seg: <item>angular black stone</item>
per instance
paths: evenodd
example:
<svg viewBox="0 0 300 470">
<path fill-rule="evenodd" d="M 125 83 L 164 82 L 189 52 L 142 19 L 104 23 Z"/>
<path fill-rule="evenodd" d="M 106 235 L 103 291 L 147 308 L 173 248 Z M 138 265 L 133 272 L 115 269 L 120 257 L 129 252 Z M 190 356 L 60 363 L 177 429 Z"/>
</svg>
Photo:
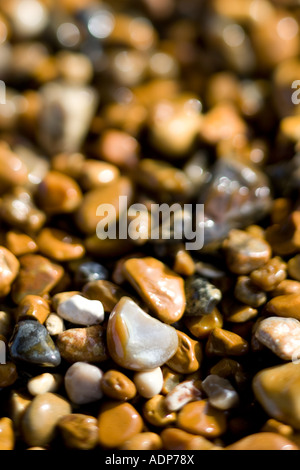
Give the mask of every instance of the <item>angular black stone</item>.
<svg viewBox="0 0 300 470">
<path fill-rule="evenodd" d="M 206 279 L 199 276 L 195 276 L 188 279 L 185 284 L 186 302 L 186 307 L 185 316 L 191 316 L 206 315 L 211 313 L 221 299 L 222 295 L 221 291 L 208 281 Z"/>
<path fill-rule="evenodd" d="M 44 326 L 37 321 L 33 320 L 26 320 L 20 322 L 16 325 L 11 339 L 9 345 L 10 354 L 13 361 L 19 361 L 46 367 L 57 367 L 61 361 L 61 356 L 53 341 Z"/>
</svg>

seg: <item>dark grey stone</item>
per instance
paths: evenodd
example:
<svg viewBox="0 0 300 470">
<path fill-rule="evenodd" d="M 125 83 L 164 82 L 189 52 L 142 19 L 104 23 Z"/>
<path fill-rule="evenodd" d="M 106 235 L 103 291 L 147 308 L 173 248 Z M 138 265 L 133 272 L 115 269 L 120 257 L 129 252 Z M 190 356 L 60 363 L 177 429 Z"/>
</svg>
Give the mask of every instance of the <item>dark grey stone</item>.
<svg viewBox="0 0 300 470">
<path fill-rule="evenodd" d="M 194 316 L 210 314 L 216 306 L 221 299 L 222 295 L 221 291 L 208 281 L 206 279 L 199 276 L 195 276 L 188 279 L 185 284 L 186 302 L 186 316 Z"/>
</svg>

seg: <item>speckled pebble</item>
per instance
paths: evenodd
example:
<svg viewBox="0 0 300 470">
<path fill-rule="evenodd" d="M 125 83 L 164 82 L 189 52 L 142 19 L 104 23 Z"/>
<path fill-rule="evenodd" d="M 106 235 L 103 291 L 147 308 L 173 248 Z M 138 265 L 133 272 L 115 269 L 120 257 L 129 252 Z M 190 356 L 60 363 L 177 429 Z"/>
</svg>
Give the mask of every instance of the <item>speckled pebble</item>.
<svg viewBox="0 0 300 470">
<path fill-rule="evenodd" d="M 198 276 L 196 277 L 192 277 L 187 280 L 185 284 L 186 302 L 187 302 L 185 314 L 187 316 L 197 316 L 209 314 L 213 311 L 216 306 L 221 299 L 222 295 L 221 291 L 208 281 L 204 278 Z"/>
</svg>

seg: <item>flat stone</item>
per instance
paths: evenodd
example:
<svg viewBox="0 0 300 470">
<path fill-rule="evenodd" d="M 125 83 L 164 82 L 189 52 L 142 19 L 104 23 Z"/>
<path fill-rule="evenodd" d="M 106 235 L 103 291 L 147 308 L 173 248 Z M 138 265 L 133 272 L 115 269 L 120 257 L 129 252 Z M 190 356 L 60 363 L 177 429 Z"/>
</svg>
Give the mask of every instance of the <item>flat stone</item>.
<svg viewBox="0 0 300 470">
<path fill-rule="evenodd" d="M 222 297 L 221 291 L 208 281 L 204 278 L 198 276 L 196 277 L 188 278 L 185 284 L 186 303 L 186 307 L 185 316 L 194 316 L 210 314 L 214 309 Z"/>
<path fill-rule="evenodd" d="M 247 341 L 240 336 L 230 331 L 219 328 L 215 328 L 210 334 L 206 346 L 206 352 L 208 355 L 227 356 L 239 356 L 247 354 L 249 350 L 249 346 Z"/>
<path fill-rule="evenodd" d="M 300 322 L 294 318 L 274 317 L 269 317 L 260 322 L 255 332 L 255 336 L 257 340 L 272 351 L 283 360 L 297 360 L 300 356 Z"/>
<path fill-rule="evenodd" d="M 104 318 L 104 311 L 103 306 L 101 302 L 97 300 L 90 300 L 80 295 L 75 295 L 62 302 L 58 305 L 57 312 L 59 316 L 68 321 L 75 324 L 87 326 L 88 325 L 94 325 L 103 322 Z"/>
<path fill-rule="evenodd" d="M 58 335 L 57 340 L 57 346 L 62 357 L 67 361 L 71 363 L 80 362 L 87 362 L 96 363 L 104 361 L 108 359 L 105 337 L 105 329 L 99 325 L 96 325 L 85 328 L 77 328 L 69 329 Z"/>
<path fill-rule="evenodd" d="M 10 292 L 12 284 L 18 274 L 20 265 L 18 259 L 8 250 L 4 247 L 0 247 L 0 297 L 4 297 Z"/>
<path fill-rule="evenodd" d="M 0 419 L 0 451 L 9 451 L 14 450 L 15 442 L 15 438 L 13 424 L 12 420 L 6 417 L 4 417 Z"/>
<path fill-rule="evenodd" d="M 123 272 L 127 280 L 131 283 L 158 318 L 160 320 L 166 323 L 171 324 L 179 320 L 182 316 L 184 312 L 186 304 L 184 289 L 184 283 L 183 279 L 170 270 L 167 266 L 154 258 L 149 257 L 140 259 L 136 258 L 129 259 L 124 263 Z"/>
<path fill-rule="evenodd" d="M 200 367 L 202 360 L 202 348 L 199 342 L 194 340 L 184 333 L 176 329 L 178 337 L 178 347 L 175 353 L 172 357 L 166 364 L 172 369 L 179 373 L 184 374 L 188 374 L 196 372 Z"/>
<path fill-rule="evenodd" d="M 57 426 L 61 436 L 64 444 L 67 448 L 77 450 L 89 450 L 93 449 L 97 446 L 98 442 L 98 434 L 99 432 L 97 419 L 92 416 L 81 414 L 69 414 L 64 416 L 58 421 Z"/>
<path fill-rule="evenodd" d="M 207 400 L 202 400 L 190 403 L 189 403 L 182 408 L 178 415 L 177 424 L 179 428 L 187 432 L 209 438 L 213 438 L 221 436 L 226 430 L 226 417 L 223 411 L 218 410 L 212 407 Z"/>
<path fill-rule="evenodd" d="M 61 360 L 60 354 L 48 333 L 46 328 L 38 322 L 34 320 L 26 320 L 24 321 L 20 321 L 16 326 L 12 337 L 9 344 L 10 355 L 14 361 L 23 362 L 48 367 L 56 367 L 60 364 Z"/>
<path fill-rule="evenodd" d="M 67 394 L 69 398 L 73 403 L 81 405 L 89 403 L 92 403 L 101 399 L 103 395 L 101 388 L 101 383 L 103 372 L 96 366 L 82 362 L 76 362 L 67 370 L 64 381 Z"/>
<path fill-rule="evenodd" d="M 134 302 L 129 298 L 123 297 L 116 306 L 112 312 L 109 318 L 107 330 L 107 342 L 109 351 L 111 356 L 116 363 L 123 367 L 134 370 L 141 371 L 153 369 L 162 365 L 170 359 L 176 352 L 178 345 L 178 340 L 176 330 L 172 327 L 163 323 L 147 314 Z"/>
<path fill-rule="evenodd" d="M 226 450 L 235 451 L 239 451 L 243 450 L 250 451 L 260 451 L 267 450 L 271 451 L 284 450 L 299 450 L 299 447 L 293 442 L 280 434 L 267 432 L 263 432 L 250 435 L 226 447 Z"/>
<path fill-rule="evenodd" d="M 289 294 L 285 295 L 281 295 L 272 299 L 268 302 L 266 306 L 267 312 L 271 314 L 271 315 L 275 315 L 283 317 L 288 317 L 295 318 L 300 320 L 300 294 Z"/>
</svg>

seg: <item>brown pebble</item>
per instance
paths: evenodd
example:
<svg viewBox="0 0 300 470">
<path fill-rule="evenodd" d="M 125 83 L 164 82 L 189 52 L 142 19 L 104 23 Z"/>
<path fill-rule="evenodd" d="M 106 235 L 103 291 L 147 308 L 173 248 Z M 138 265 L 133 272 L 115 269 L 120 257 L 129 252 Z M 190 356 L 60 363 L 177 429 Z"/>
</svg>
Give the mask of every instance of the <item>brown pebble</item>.
<svg viewBox="0 0 300 470">
<path fill-rule="evenodd" d="M 62 437 L 64 444 L 67 448 L 81 450 L 89 450 L 93 449 L 97 446 L 98 442 L 98 436 L 99 432 L 97 419 L 92 416 L 81 414 L 70 414 L 64 416 L 58 421 L 57 426 L 60 433 Z"/>
<path fill-rule="evenodd" d="M 159 435 L 155 433 L 151 432 L 143 432 L 136 435 L 124 442 L 122 446 L 120 446 L 120 450 L 132 451 L 133 450 L 160 450 L 163 446 L 162 441 Z"/>
<path fill-rule="evenodd" d="M 173 269 L 177 274 L 184 276 L 192 276 L 195 272 L 196 266 L 195 268 L 195 263 L 193 259 L 189 253 L 183 248 L 185 247 L 181 247 L 175 252 L 175 257 Z"/>
<path fill-rule="evenodd" d="M 273 315 L 277 315 L 283 317 L 291 317 L 300 320 L 300 294 L 290 294 L 286 295 L 281 295 L 272 299 L 267 303 L 266 308 L 267 312 Z"/>
<path fill-rule="evenodd" d="M 176 372 L 170 369 L 168 366 L 164 365 L 162 369 L 163 375 L 163 386 L 161 392 L 164 395 L 166 395 L 171 391 L 182 381 L 183 377 L 183 375 Z"/>
<path fill-rule="evenodd" d="M 84 155 L 80 153 L 61 153 L 54 156 L 51 161 L 52 170 L 65 174 L 72 178 L 76 179 L 80 177 L 85 159 Z"/>
<path fill-rule="evenodd" d="M 91 300 L 99 300 L 102 304 L 105 311 L 111 312 L 115 306 L 124 295 L 126 295 L 124 291 L 118 286 L 109 281 L 103 280 L 96 281 L 92 281 L 88 283 L 84 286 L 82 291 L 85 296 Z"/>
<path fill-rule="evenodd" d="M 211 450 L 215 448 L 215 445 L 210 441 L 201 436 L 189 433 L 180 429 L 172 428 L 164 429 L 161 434 L 161 437 L 163 444 L 165 450 L 178 450 L 182 451 L 195 450 Z"/>
<path fill-rule="evenodd" d="M 257 316 L 258 310 L 248 305 L 246 305 L 236 301 L 232 298 L 223 299 L 222 305 L 224 317 L 226 320 L 232 323 L 241 323 L 246 322 Z"/>
<path fill-rule="evenodd" d="M 225 378 L 233 379 L 236 384 L 240 385 L 245 383 L 247 379 L 246 375 L 240 363 L 232 359 L 227 358 L 223 358 L 216 364 L 210 369 L 210 374 L 218 375 L 219 376 Z"/>
<path fill-rule="evenodd" d="M 137 164 L 138 160 L 139 145 L 136 139 L 130 135 L 120 130 L 108 129 L 102 134 L 99 144 L 99 152 L 102 158 L 108 162 L 122 168 L 123 167 L 133 167 Z"/>
<path fill-rule="evenodd" d="M 99 439 L 100 445 L 106 448 L 114 448 L 122 446 L 126 441 L 142 431 L 143 425 L 143 421 L 140 415 L 132 405 L 128 403 L 121 403 L 116 402 L 112 403 L 107 403 L 103 406 L 98 418 L 99 434 Z"/>
<path fill-rule="evenodd" d="M 169 411 L 165 404 L 165 397 L 161 395 L 157 395 L 146 401 L 143 407 L 143 415 L 146 421 L 152 425 L 158 427 L 165 427 L 170 424 L 176 422 L 176 413 Z"/>
<path fill-rule="evenodd" d="M 246 437 L 226 447 L 226 450 L 236 451 L 245 450 L 251 451 L 274 450 L 299 450 L 299 447 L 293 442 L 286 438 L 275 433 L 269 432 L 263 432 L 261 433 L 253 434 Z"/>
<path fill-rule="evenodd" d="M 90 159 L 85 161 L 82 166 L 79 180 L 81 185 L 84 189 L 88 191 L 95 188 L 99 187 L 103 187 L 110 184 L 115 182 L 119 178 L 120 174 L 118 168 L 114 165 L 104 162 Z"/>
<path fill-rule="evenodd" d="M 18 377 L 17 369 L 15 364 L 11 362 L 7 362 L 6 364 L 0 364 L 0 388 L 3 388 L 8 387 L 15 383 Z"/>
<path fill-rule="evenodd" d="M 0 419 L 0 451 L 7 451 L 14 450 L 15 442 L 15 438 L 13 426 L 13 421 L 6 417 L 4 417 Z"/>
<path fill-rule="evenodd" d="M 286 264 L 278 257 L 274 257 L 268 261 L 265 265 L 255 270 L 250 274 L 250 278 L 252 282 L 262 290 L 266 291 L 270 291 L 276 288 L 279 283 L 286 279 Z"/>
<path fill-rule="evenodd" d="M 179 320 L 183 315 L 185 307 L 185 302 L 184 283 L 183 279 L 170 270 L 166 265 L 154 258 L 149 257 L 140 259 L 136 258 L 129 259 L 124 263 L 123 272 L 125 276 L 160 320 L 166 323 L 171 324 Z"/>
<path fill-rule="evenodd" d="M 287 425 L 275 419 L 272 418 L 267 420 L 267 421 L 264 425 L 261 430 L 261 432 L 268 432 L 277 433 L 283 436 L 288 437 L 292 437 L 293 433 L 294 433 L 293 428 L 289 425 Z"/>
<path fill-rule="evenodd" d="M 178 340 L 179 342 L 177 350 L 173 357 L 167 362 L 167 366 L 179 373 L 184 374 L 188 374 L 196 372 L 200 367 L 202 359 L 202 351 L 201 346 L 199 342 L 194 340 L 184 333 L 178 330 L 177 329 Z"/>
<path fill-rule="evenodd" d="M 215 328 L 210 334 L 206 346 L 206 352 L 208 355 L 225 356 L 239 356 L 247 354 L 249 350 L 249 346 L 247 341 L 246 341 L 240 336 L 227 330 L 219 328 Z"/>
<path fill-rule="evenodd" d="M 177 424 L 179 428 L 190 433 L 209 438 L 213 438 L 221 436 L 226 430 L 226 418 L 224 412 L 216 409 L 211 406 L 206 399 L 199 401 L 189 403 L 182 408 L 178 415 Z"/>
<path fill-rule="evenodd" d="M 223 324 L 223 318 L 218 309 L 216 307 L 212 313 L 205 315 L 193 317 L 185 317 L 184 322 L 185 320 L 185 325 L 188 329 L 192 335 L 199 339 L 203 339 L 207 338 L 213 329 L 217 327 L 222 328 Z"/>
<path fill-rule="evenodd" d="M 255 336 L 258 341 L 268 348 L 283 360 L 290 360 L 297 359 L 300 355 L 300 322 L 294 318 L 273 317 L 269 317 L 262 320 L 258 325 L 255 332 Z"/>
<path fill-rule="evenodd" d="M 300 255 L 296 255 L 295 257 L 291 258 L 288 262 L 288 270 L 289 276 L 293 279 L 297 281 L 300 281 Z"/>
<path fill-rule="evenodd" d="M 15 256 L 8 250 L 4 247 L 0 246 L 0 297 L 6 296 L 10 292 L 11 286 L 17 275 L 19 270 L 19 262 Z"/>
<path fill-rule="evenodd" d="M 27 182 L 28 171 L 26 167 L 20 158 L 12 151 L 7 143 L 1 140 L 0 145 L 0 178 L 1 186 L 9 186 L 22 185 Z"/>
<path fill-rule="evenodd" d="M 283 256 L 292 254 L 298 251 L 300 247 L 300 211 L 293 211 L 289 216 L 284 223 L 276 224 L 272 225 L 266 229 L 266 238 L 272 247 L 273 251 L 278 255 Z"/>
<path fill-rule="evenodd" d="M 247 274 L 265 264 L 271 258 L 271 248 L 267 242 L 260 238 L 254 237 L 240 230 L 233 229 L 230 232 L 227 239 L 223 243 L 223 248 L 226 254 L 227 264 L 229 268 L 233 273 L 240 274 Z"/>
<path fill-rule="evenodd" d="M 69 329 L 58 335 L 57 340 L 57 346 L 62 357 L 67 361 L 71 363 L 80 362 L 88 362 L 95 363 L 104 361 L 108 358 L 105 339 L 105 329 L 98 325 L 89 327 Z"/>
<path fill-rule="evenodd" d="M 276 288 L 270 292 L 270 296 L 274 297 L 291 294 L 300 294 L 300 282 L 287 279 L 279 283 Z"/>
<path fill-rule="evenodd" d="M 273 201 L 273 203 L 270 216 L 273 224 L 280 224 L 285 222 L 291 211 L 292 205 L 291 207 L 291 202 L 289 199 L 283 198 L 278 198 Z"/>
<path fill-rule="evenodd" d="M 36 242 L 29 236 L 23 233 L 16 231 L 9 231 L 6 235 L 6 246 L 16 257 L 21 256 L 26 254 L 35 253 L 38 249 Z"/>
<path fill-rule="evenodd" d="M 113 399 L 121 401 L 125 401 L 130 400 L 134 398 L 136 394 L 136 386 L 126 375 L 119 371 L 115 370 L 108 370 L 103 376 L 101 382 L 101 388 L 104 394 Z"/>
<path fill-rule="evenodd" d="M 37 198 L 42 209 L 48 214 L 60 214 L 73 212 L 78 208 L 82 198 L 82 194 L 79 185 L 70 177 L 57 171 L 49 171 L 39 186 Z"/>
<path fill-rule="evenodd" d="M 12 333 L 13 327 L 13 316 L 8 312 L 4 311 L 0 311 L 0 335 L 4 336 L 6 339 Z"/>
<path fill-rule="evenodd" d="M 239 276 L 236 283 L 235 287 L 234 294 L 237 300 L 254 308 L 256 308 L 264 304 L 267 300 L 266 294 L 255 285 L 248 276 Z"/>
<path fill-rule="evenodd" d="M 81 240 L 63 231 L 57 229 L 51 228 L 44 228 L 39 234 L 36 240 L 39 248 L 39 250 L 42 254 L 60 262 L 69 261 L 82 258 L 85 253 L 85 249 L 81 242 Z"/>
<path fill-rule="evenodd" d="M 54 295 L 52 299 L 52 304 L 54 311 L 57 311 L 59 305 L 72 297 L 76 295 L 80 295 L 81 293 L 78 291 L 70 291 L 66 292 L 61 292 L 57 294 Z"/>
<path fill-rule="evenodd" d="M 10 416 L 14 424 L 15 431 L 16 430 L 19 434 L 21 421 L 25 412 L 27 408 L 30 404 L 32 400 L 28 396 L 14 390 L 11 394 L 9 404 L 10 412 Z"/>
<path fill-rule="evenodd" d="M 39 296 L 33 295 L 28 295 L 22 299 L 18 307 L 17 317 L 17 321 L 23 320 L 27 318 L 30 319 L 37 319 L 42 325 L 46 320 L 50 314 L 50 310 L 49 303 L 43 298 Z"/>
</svg>

